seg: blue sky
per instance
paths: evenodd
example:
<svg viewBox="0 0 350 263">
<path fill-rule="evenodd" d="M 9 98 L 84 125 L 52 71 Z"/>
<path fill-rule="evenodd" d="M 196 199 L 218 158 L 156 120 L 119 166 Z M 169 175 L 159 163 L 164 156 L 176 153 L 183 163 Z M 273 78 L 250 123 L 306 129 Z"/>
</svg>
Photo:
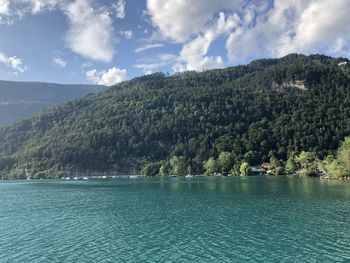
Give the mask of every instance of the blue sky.
<svg viewBox="0 0 350 263">
<path fill-rule="evenodd" d="M 188 70 L 198 71 L 246 63 L 253 59 L 267 57 L 280 57 L 294 52 L 307 54 L 316 53 L 346 57 L 350 57 L 350 0 L 217 0 L 213 1 L 193 0 L 115 0 L 111 1 L 95 0 L 0 0 L 0 79 L 24 81 L 40 81 L 62 83 L 92 83 L 110 85 L 141 75 L 159 71 L 173 73 Z"/>
</svg>

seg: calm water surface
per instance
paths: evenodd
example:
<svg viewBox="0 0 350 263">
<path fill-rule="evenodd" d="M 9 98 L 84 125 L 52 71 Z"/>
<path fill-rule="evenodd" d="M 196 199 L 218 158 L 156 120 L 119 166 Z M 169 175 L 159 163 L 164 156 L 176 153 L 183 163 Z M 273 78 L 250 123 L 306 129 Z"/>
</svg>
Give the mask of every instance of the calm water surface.
<svg viewBox="0 0 350 263">
<path fill-rule="evenodd" d="M 277 178 L 261 178 L 128 179 L 95 180 L 81 181 L 58 181 L 0 182 L 0 262 L 180 262 L 350 262 L 350 183 L 289 177 Z"/>
</svg>

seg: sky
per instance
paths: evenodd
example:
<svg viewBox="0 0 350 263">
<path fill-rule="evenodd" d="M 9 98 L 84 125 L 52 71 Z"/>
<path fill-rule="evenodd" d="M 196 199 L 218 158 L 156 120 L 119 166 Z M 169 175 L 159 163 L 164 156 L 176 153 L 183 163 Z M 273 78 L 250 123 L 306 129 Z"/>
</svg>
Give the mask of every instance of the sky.
<svg viewBox="0 0 350 263">
<path fill-rule="evenodd" d="M 319 53 L 337 57 L 350 57 L 350 0 L 155 0 L 0 0 L 0 80 L 35 81 L 62 83 L 78 83 L 112 85 L 141 75 L 162 72 L 171 74 L 189 70 L 199 71 L 249 63 L 252 59 L 281 57 L 290 53 L 299 53 L 308 54 Z"/>
</svg>

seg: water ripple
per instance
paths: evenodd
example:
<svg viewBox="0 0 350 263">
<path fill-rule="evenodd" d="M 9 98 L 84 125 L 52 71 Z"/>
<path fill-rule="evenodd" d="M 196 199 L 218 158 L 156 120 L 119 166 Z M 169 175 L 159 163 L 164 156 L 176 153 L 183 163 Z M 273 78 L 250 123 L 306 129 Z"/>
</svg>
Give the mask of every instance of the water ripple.
<svg viewBox="0 0 350 263">
<path fill-rule="evenodd" d="M 291 178 L 195 178 L 191 180 L 170 180 L 162 179 L 140 180 L 113 180 L 72 182 L 60 181 L 0 183 L 0 262 L 165 262 L 350 262 L 350 196 L 349 185 Z"/>
</svg>

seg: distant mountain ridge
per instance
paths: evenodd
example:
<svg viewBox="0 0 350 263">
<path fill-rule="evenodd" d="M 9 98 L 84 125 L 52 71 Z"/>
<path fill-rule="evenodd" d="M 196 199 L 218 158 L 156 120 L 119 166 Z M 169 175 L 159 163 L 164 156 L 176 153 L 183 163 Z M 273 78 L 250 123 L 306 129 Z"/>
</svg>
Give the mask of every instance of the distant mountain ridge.
<svg viewBox="0 0 350 263">
<path fill-rule="evenodd" d="M 90 93 L 95 93 L 103 88 L 102 86 L 92 85 L 77 85 L 34 82 L 24 82 L 6 81 L 0 80 L 0 125 L 5 125 L 29 116 L 49 106 L 81 97 Z"/>
</svg>

